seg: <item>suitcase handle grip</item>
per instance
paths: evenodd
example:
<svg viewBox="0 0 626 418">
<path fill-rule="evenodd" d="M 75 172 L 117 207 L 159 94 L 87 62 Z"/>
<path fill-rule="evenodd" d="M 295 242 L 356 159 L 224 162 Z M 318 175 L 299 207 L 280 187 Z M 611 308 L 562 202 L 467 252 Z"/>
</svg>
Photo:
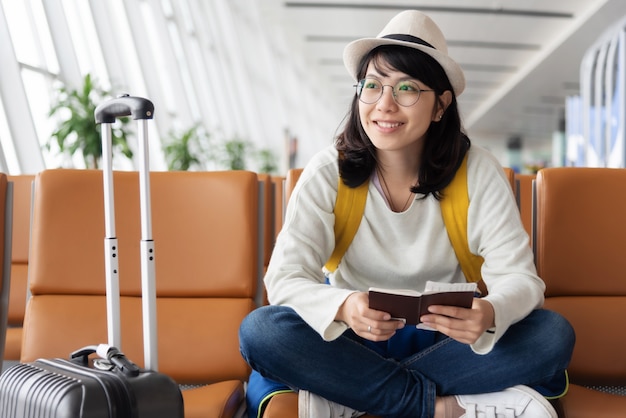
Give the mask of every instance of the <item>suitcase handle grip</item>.
<svg viewBox="0 0 626 418">
<path fill-rule="evenodd" d="M 122 353 L 117 348 L 104 344 L 97 345 L 99 346 L 92 345 L 84 347 L 71 353 L 69 358 L 74 362 L 86 366 L 88 365 L 88 358 L 90 354 L 97 353 L 102 358 L 107 360 L 124 374 L 128 376 L 137 376 L 140 371 L 139 367 L 131 361 Z"/>
<path fill-rule="evenodd" d="M 88 356 L 96 352 L 97 347 L 93 345 L 91 346 L 86 346 L 71 353 L 70 356 L 70 360 L 75 363 L 79 364 L 83 366 L 88 366 Z"/>
<path fill-rule="evenodd" d="M 132 116 L 134 120 L 148 119 L 152 119 L 154 114 L 154 105 L 150 100 L 140 97 L 132 96 L 125 94 L 102 103 L 96 107 L 94 114 L 96 123 L 114 123 L 117 117 Z"/>
</svg>

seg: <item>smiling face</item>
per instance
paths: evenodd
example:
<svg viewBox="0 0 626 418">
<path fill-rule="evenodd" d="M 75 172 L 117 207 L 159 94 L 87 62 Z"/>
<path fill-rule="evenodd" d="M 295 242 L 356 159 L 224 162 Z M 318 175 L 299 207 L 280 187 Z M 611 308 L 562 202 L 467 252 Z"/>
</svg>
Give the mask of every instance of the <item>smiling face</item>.
<svg viewBox="0 0 626 418">
<path fill-rule="evenodd" d="M 421 149 L 427 131 L 431 123 L 439 121 L 439 117 L 445 110 L 444 103 L 438 100 L 435 92 L 431 91 L 431 87 L 426 85 L 422 82 L 392 68 L 379 58 L 371 61 L 367 68 L 365 78 L 379 81 L 384 86 L 382 95 L 378 101 L 370 104 L 359 101 L 359 114 L 363 128 L 375 147 L 380 151 L 417 151 Z M 400 106 L 394 98 L 391 86 L 404 87 L 412 84 L 417 85 L 422 91 L 417 102 L 409 106 Z M 365 84 L 364 89 L 369 87 Z"/>
</svg>

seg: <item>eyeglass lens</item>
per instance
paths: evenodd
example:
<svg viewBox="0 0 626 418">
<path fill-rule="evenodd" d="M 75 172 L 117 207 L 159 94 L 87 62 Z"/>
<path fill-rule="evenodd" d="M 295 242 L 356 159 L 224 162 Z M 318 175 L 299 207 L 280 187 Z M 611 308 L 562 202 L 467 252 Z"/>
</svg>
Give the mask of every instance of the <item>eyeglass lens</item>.
<svg viewBox="0 0 626 418">
<path fill-rule="evenodd" d="M 393 91 L 393 97 L 397 104 L 407 107 L 413 105 L 418 101 L 421 91 L 422 91 L 415 81 L 405 80 L 398 82 L 395 86 L 387 85 L 383 85 L 381 81 L 373 78 L 367 78 L 359 81 L 356 86 L 357 91 L 357 95 L 362 102 L 368 104 L 376 103 L 382 96 L 385 87 L 391 87 Z"/>
</svg>

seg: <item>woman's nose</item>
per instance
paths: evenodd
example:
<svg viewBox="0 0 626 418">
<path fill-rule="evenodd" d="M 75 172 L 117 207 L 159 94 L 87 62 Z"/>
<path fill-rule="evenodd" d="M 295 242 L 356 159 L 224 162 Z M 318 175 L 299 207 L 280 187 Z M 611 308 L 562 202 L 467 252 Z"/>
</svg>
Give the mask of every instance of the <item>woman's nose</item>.
<svg viewBox="0 0 626 418">
<path fill-rule="evenodd" d="M 387 85 L 382 85 L 382 93 L 377 103 L 377 107 L 380 109 L 384 109 L 393 108 L 397 107 L 397 103 L 395 101 L 393 86 Z"/>
</svg>

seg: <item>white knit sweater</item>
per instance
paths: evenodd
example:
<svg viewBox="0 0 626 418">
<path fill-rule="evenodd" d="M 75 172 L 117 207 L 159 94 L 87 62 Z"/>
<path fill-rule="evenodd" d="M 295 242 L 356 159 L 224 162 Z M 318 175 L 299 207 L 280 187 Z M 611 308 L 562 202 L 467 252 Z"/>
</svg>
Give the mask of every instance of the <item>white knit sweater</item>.
<svg viewBox="0 0 626 418">
<path fill-rule="evenodd" d="M 334 340 L 346 330 L 347 325 L 334 319 L 341 304 L 353 291 L 366 291 L 370 287 L 378 287 L 423 290 L 427 280 L 446 282 L 465 282 L 464 278 L 445 229 L 439 202 L 431 195 L 424 200 L 420 194 L 405 213 L 395 213 L 389 209 L 382 195 L 371 182 L 363 217 L 358 230 L 336 272 L 330 276 L 331 287 L 326 284 L 322 268 L 333 250 L 335 241 L 333 209 L 337 194 L 338 174 L 337 151 L 331 146 L 313 157 L 302 173 L 290 198 L 283 227 L 277 239 L 265 279 L 270 303 L 291 307 L 326 340 Z M 488 151 L 474 145 L 470 148 L 468 162 L 468 190 L 470 201 L 468 212 L 468 238 L 470 251 L 483 257 L 482 276 L 490 293 L 485 298 L 494 306 L 496 326 L 493 333 L 485 333 L 471 348 L 478 353 L 487 353 L 509 327 L 543 304 L 544 283 L 536 274 L 528 237 L 522 225 L 516 202 L 500 165 Z"/>
</svg>

